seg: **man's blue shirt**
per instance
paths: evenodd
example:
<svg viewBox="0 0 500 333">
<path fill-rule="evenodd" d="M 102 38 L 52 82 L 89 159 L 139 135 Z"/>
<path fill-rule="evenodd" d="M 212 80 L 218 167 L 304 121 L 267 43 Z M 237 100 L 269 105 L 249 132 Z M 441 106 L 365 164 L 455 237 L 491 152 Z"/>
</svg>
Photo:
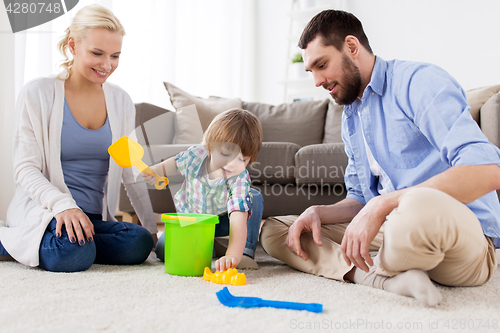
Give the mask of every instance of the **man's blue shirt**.
<svg viewBox="0 0 500 333">
<path fill-rule="evenodd" d="M 477 165 L 496 164 L 500 166 L 500 150 L 489 142 L 469 113 L 470 108 L 463 89 L 449 74 L 439 67 L 430 64 L 393 60 L 388 62 L 377 56 L 370 82 L 364 91 L 362 99 L 344 107 L 342 122 L 342 135 L 349 161 L 345 176 L 348 198 L 353 198 L 365 204 L 377 194 L 378 178 L 371 174 L 362 132 L 375 159 L 391 180 L 393 188 L 388 191 L 403 189 L 419 184 L 455 165 Z M 500 238 L 500 205 L 496 192 L 492 192 L 467 205 L 476 214 L 486 235 L 495 238 Z"/>
</svg>

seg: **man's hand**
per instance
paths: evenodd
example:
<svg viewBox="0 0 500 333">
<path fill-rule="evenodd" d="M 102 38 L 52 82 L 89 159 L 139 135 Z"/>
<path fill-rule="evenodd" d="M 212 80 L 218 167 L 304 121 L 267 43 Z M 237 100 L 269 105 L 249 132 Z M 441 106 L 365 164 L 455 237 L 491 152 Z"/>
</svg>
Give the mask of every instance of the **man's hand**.
<svg viewBox="0 0 500 333">
<path fill-rule="evenodd" d="M 319 246 L 323 245 L 321 241 L 321 223 L 318 212 L 318 206 L 311 206 L 302 213 L 295 221 L 290 227 L 286 241 L 286 245 L 287 245 L 291 252 L 299 256 L 304 260 L 307 260 L 308 254 L 302 250 L 300 243 L 300 237 L 302 233 L 307 232 L 312 232 L 314 242 Z"/>
<path fill-rule="evenodd" d="M 80 246 L 85 245 L 85 237 L 90 243 L 93 239 L 92 237 L 94 234 L 94 226 L 85 213 L 79 209 L 73 208 L 61 212 L 55 215 L 56 221 L 56 235 L 58 238 L 62 234 L 61 231 L 63 225 L 65 226 L 70 242 L 75 243 L 77 239 Z M 74 237 L 76 232 L 76 238 Z"/>
<path fill-rule="evenodd" d="M 341 249 L 343 254 L 344 259 L 348 265 L 352 264 L 366 272 L 370 271 L 368 266 L 373 266 L 373 262 L 369 253 L 369 248 L 370 244 L 378 233 L 388 214 L 397 206 L 399 193 L 393 191 L 391 194 L 387 194 L 375 197 L 368 202 L 351 221 L 346 229 L 341 245 Z"/>
</svg>

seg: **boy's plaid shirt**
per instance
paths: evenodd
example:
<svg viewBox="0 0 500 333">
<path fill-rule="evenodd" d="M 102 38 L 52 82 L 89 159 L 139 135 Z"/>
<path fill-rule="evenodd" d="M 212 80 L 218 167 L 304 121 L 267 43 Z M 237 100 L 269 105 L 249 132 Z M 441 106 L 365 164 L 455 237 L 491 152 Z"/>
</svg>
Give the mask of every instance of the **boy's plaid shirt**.
<svg viewBox="0 0 500 333">
<path fill-rule="evenodd" d="M 174 199 L 177 212 L 181 213 L 194 213 L 219 215 L 225 213 L 229 214 L 234 211 L 248 212 L 250 218 L 253 200 L 250 189 L 251 182 L 248 171 L 246 169 L 241 173 L 228 179 L 221 178 L 212 188 L 207 182 L 204 176 L 205 164 L 208 160 L 208 151 L 204 145 L 196 145 L 176 155 L 175 160 L 177 169 L 185 178 L 180 190 L 176 194 Z"/>
</svg>

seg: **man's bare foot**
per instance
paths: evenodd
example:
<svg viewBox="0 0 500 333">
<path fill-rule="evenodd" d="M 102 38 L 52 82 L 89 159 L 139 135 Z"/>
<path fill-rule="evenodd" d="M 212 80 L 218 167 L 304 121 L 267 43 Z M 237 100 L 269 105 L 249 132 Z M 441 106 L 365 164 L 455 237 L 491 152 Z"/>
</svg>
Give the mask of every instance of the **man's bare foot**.
<svg viewBox="0 0 500 333">
<path fill-rule="evenodd" d="M 442 296 L 436 287 L 432 282 L 426 272 L 418 269 L 412 269 L 401 273 L 393 277 L 388 278 L 384 283 L 383 289 L 400 295 L 413 297 L 425 304 L 426 306 L 433 307 L 439 304 L 442 300 Z"/>
<path fill-rule="evenodd" d="M 369 272 L 367 273 L 358 268 L 354 267 L 352 271 L 346 274 L 346 278 L 355 283 L 392 292 L 404 296 L 413 297 L 429 307 L 433 307 L 437 305 L 441 302 L 442 298 L 441 294 L 424 271 L 416 269 L 409 270 L 392 277 L 381 276 L 375 273 L 376 267 L 372 266 Z"/>
</svg>

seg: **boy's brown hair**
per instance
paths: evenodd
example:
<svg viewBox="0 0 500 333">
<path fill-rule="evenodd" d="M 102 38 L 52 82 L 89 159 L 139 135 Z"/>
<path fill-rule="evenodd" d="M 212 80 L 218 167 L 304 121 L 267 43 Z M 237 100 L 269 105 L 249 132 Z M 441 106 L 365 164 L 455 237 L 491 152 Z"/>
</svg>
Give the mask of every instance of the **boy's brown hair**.
<svg viewBox="0 0 500 333">
<path fill-rule="evenodd" d="M 260 120 L 253 114 L 246 110 L 235 108 L 223 112 L 217 115 L 212 121 L 206 131 L 203 138 L 203 143 L 208 149 L 211 154 L 212 143 L 232 143 L 237 145 L 240 149 L 243 156 L 250 157 L 250 163 L 255 162 L 258 153 L 262 146 L 263 131 Z"/>
</svg>

